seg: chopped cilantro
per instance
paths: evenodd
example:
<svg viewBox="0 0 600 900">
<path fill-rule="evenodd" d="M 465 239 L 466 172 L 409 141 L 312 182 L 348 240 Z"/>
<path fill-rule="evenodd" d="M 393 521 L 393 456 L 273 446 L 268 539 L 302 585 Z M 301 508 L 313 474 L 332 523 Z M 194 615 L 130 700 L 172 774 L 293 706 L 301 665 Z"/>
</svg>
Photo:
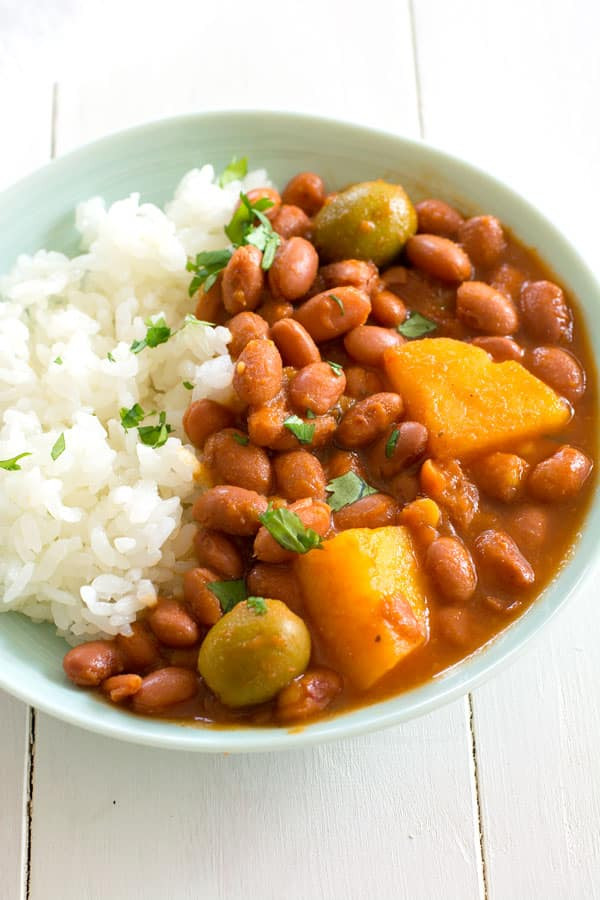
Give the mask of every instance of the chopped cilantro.
<svg viewBox="0 0 600 900">
<path fill-rule="evenodd" d="M 296 415 L 291 415 L 284 420 L 283 424 L 298 440 L 301 444 L 310 444 L 313 440 L 315 429 L 315 425 L 305 423 L 301 418 Z"/>
<path fill-rule="evenodd" d="M 243 446 L 247 446 L 249 442 L 249 438 L 248 435 L 238 433 L 234 431 L 233 438 L 239 445 Z"/>
<path fill-rule="evenodd" d="M 339 307 L 341 311 L 342 316 L 346 315 L 345 314 L 345 309 L 343 301 L 337 295 L 333 294 L 329 294 L 330 299 L 334 300 L 335 302 Z"/>
<path fill-rule="evenodd" d="M 206 586 L 219 601 L 223 612 L 227 613 L 239 603 L 245 600 L 247 594 L 244 579 L 232 580 L 208 582 Z"/>
<path fill-rule="evenodd" d="M 3 460 L 0 460 L 0 469 L 8 471 L 17 471 L 21 470 L 21 466 L 18 463 L 19 460 L 32 454 L 29 452 L 24 452 L 15 456 L 15 457 Z"/>
<path fill-rule="evenodd" d="M 62 365 L 63 363 L 62 357 L 58 356 L 52 361 L 57 365 Z"/>
<path fill-rule="evenodd" d="M 326 501 L 332 509 L 336 511 L 361 499 L 372 494 L 377 493 L 376 489 L 367 484 L 366 482 L 353 472 L 349 471 L 343 475 L 333 479 L 327 484 L 326 489 L 331 495 Z"/>
<path fill-rule="evenodd" d="M 222 188 L 234 180 L 240 180 L 246 176 L 248 169 L 248 164 L 247 157 L 238 158 L 234 157 L 229 164 L 223 171 L 219 177 L 218 182 L 219 186 Z"/>
<path fill-rule="evenodd" d="M 343 367 L 341 364 L 328 360 L 327 361 L 328 365 L 330 366 L 334 373 L 337 377 L 341 376 L 343 372 Z"/>
<path fill-rule="evenodd" d="M 183 387 L 188 390 L 193 390 L 194 386 L 191 382 L 187 381 L 184 381 L 183 383 Z"/>
<path fill-rule="evenodd" d="M 116 362 L 116 361 L 112 353 L 109 351 L 107 354 L 107 358 L 109 361 L 113 363 Z"/>
<path fill-rule="evenodd" d="M 166 421 L 166 414 L 164 411 L 159 414 L 159 424 L 152 426 L 146 426 L 138 427 L 138 433 L 141 441 L 146 445 L 156 449 L 162 446 L 166 443 L 169 434 L 173 429 Z"/>
<path fill-rule="evenodd" d="M 385 457 L 389 459 L 393 456 L 398 441 L 399 435 L 399 430 L 396 428 L 394 428 L 391 433 L 385 445 Z"/>
<path fill-rule="evenodd" d="M 302 554 L 320 546 L 322 539 L 314 530 L 305 527 L 298 515 L 285 507 L 274 509 L 270 504 L 266 511 L 258 519 L 267 529 L 273 538 L 285 549 Z"/>
<path fill-rule="evenodd" d="M 312 410 L 307 408 L 306 410 L 305 417 L 309 419 L 313 419 L 317 417 L 316 416 L 315 414 Z"/>
<path fill-rule="evenodd" d="M 186 266 L 187 270 L 194 273 L 194 277 L 190 283 L 188 290 L 190 298 L 202 285 L 207 293 L 215 283 L 219 274 L 226 266 L 232 255 L 232 250 L 228 248 L 218 250 L 201 252 L 196 255 L 195 261 L 189 260 Z"/>
<path fill-rule="evenodd" d="M 418 338 L 428 333 L 433 331 L 438 327 L 436 323 L 420 314 L 418 311 L 410 311 L 405 321 L 397 326 L 397 331 L 403 336 L 407 338 Z"/>
<path fill-rule="evenodd" d="M 159 345 L 168 341 L 172 334 L 171 328 L 166 323 L 163 317 L 154 322 L 150 319 L 146 320 L 147 331 L 144 339 L 140 340 L 134 340 L 130 347 L 131 352 L 137 354 L 147 347 L 154 348 Z"/>
<path fill-rule="evenodd" d="M 127 430 L 138 426 L 140 422 L 144 419 L 146 414 L 139 404 L 135 403 L 130 409 L 122 408 L 120 410 L 120 419 L 123 427 L 127 432 Z"/>
<path fill-rule="evenodd" d="M 258 615 L 265 615 L 268 610 L 265 599 L 263 597 L 249 596 L 246 601 L 247 606 L 251 609 Z"/>
<path fill-rule="evenodd" d="M 51 450 L 51 456 L 54 461 L 60 457 L 64 451 L 66 447 L 64 432 L 59 435 L 59 436 Z"/>
</svg>

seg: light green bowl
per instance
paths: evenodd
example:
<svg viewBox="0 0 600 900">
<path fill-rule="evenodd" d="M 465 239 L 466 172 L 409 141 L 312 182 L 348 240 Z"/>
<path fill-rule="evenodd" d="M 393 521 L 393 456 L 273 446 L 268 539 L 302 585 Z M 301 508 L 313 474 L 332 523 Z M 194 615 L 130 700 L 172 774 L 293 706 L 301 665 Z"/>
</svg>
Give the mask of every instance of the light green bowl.
<svg viewBox="0 0 600 900">
<path fill-rule="evenodd" d="M 318 171 L 330 187 L 378 177 L 402 182 L 413 198 L 438 195 L 468 211 L 480 210 L 495 214 L 527 244 L 536 247 L 583 306 L 596 356 L 600 355 L 600 288 L 579 256 L 553 226 L 519 196 L 487 174 L 428 145 L 349 124 L 291 114 L 255 112 L 228 112 L 187 116 L 160 121 L 110 136 L 54 161 L 0 195 L 0 272 L 6 271 L 19 253 L 48 248 L 73 253 L 78 251 L 72 213 L 77 202 L 99 193 L 111 201 L 138 190 L 145 199 L 161 204 L 168 199 L 180 177 L 189 169 L 210 161 L 219 170 L 235 155 L 248 155 L 251 167 L 265 166 L 276 184 L 282 185 L 297 170 Z M 483 649 L 425 685 L 392 699 L 290 732 L 284 729 L 217 729 L 134 717 L 67 683 L 61 664 L 66 645 L 48 625 L 39 626 L 14 613 L 0 615 L 0 686 L 38 708 L 70 723 L 132 742 L 184 750 L 240 752 L 289 749 L 390 726 L 425 713 L 472 689 L 515 654 L 578 589 L 597 561 L 600 532 L 600 504 L 597 492 L 585 528 L 571 559 L 535 604 L 517 621 Z"/>
</svg>

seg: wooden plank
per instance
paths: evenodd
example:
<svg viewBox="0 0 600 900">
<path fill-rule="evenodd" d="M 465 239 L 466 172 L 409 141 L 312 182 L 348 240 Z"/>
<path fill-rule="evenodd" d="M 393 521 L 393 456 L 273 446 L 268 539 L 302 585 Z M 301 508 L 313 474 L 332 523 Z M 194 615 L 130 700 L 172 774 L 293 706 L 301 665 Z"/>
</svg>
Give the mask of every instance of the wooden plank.
<svg viewBox="0 0 600 900">
<path fill-rule="evenodd" d="M 62 898 L 120 896 L 135 898 L 240 897 L 381 898 L 440 896 L 468 900 L 480 896 L 479 840 L 476 825 L 471 747 L 466 700 L 416 723 L 362 739 L 286 755 L 225 758 L 167 754 L 102 740 L 43 717 L 38 717 L 31 894 L 33 900 L 58 895 Z M 79 76 L 60 84 L 58 111 L 58 145 L 60 152 L 104 133 L 150 118 L 196 109 L 268 106 L 335 114 L 417 135 L 418 119 L 408 4 L 374 0 L 367 16 L 355 14 L 347 4 L 307 2 L 293 16 L 281 41 L 281 5 L 272 0 L 262 4 L 259 22 L 252 7 L 198 9 L 176 0 L 161 10 L 147 7 L 144 14 L 145 41 L 132 44 L 128 4 L 120 6 L 120 30 L 110 29 L 111 65 L 91 80 L 93 55 L 104 51 L 109 28 L 100 9 L 84 22 L 94 39 L 84 43 L 91 60 Z M 160 61 L 156 61 L 156 33 L 161 37 Z"/>
<path fill-rule="evenodd" d="M 252 898 L 302 900 L 362 900 L 366 897 L 465 900 L 479 896 L 473 848 L 472 802 L 465 762 L 468 751 L 463 728 L 464 700 L 426 718 L 379 734 L 289 754 L 203 757 L 133 747 L 74 730 L 42 715 L 38 717 L 38 749 L 36 767 L 36 811 L 33 836 L 32 899 L 59 896 L 64 900 L 94 900 L 112 896 L 143 900 L 165 897 L 175 900 L 246 900 Z"/>
<path fill-rule="evenodd" d="M 519 5 L 518 15 L 511 15 L 506 6 L 466 0 L 444 5 L 432 0 L 415 0 L 415 18 L 425 135 L 499 175 L 541 207 L 570 238 L 598 271 L 595 205 L 588 199 L 600 196 L 600 121 L 595 112 L 600 91 L 600 68 L 596 47 L 590 37 L 600 29 L 600 6 L 577 0 L 570 4 L 568 16 L 559 0 L 543 0 Z M 593 698 L 600 676 L 600 630 L 595 592 L 591 585 L 537 641 L 536 648 L 501 676 L 474 694 L 474 708 L 485 859 L 490 897 L 598 897 L 600 861 L 597 745 L 600 739 L 600 714 Z"/>
<path fill-rule="evenodd" d="M 0 900 L 14 900 L 24 897 L 26 878 L 26 862 L 28 834 L 27 800 L 29 783 L 28 774 L 29 747 L 28 740 L 29 713 L 26 705 L 0 691 L 0 720 L 2 724 L 2 737 L 0 747 Z"/>
</svg>

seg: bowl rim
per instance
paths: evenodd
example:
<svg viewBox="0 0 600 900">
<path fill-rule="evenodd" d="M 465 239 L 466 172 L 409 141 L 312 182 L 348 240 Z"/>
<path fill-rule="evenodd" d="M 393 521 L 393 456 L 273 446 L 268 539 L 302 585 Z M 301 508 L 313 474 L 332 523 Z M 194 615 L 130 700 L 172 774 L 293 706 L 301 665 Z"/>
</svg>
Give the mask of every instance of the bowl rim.
<svg viewBox="0 0 600 900">
<path fill-rule="evenodd" d="M 96 700 L 84 710 L 72 711 L 57 700 L 49 700 L 34 687 L 22 689 L 11 677 L 11 667 L 0 669 L 0 688 L 37 709 L 63 721 L 96 733 L 133 743 L 163 748 L 202 752 L 257 752 L 298 749 L 393 726 L 425 714 L 469 692 L 514 660 L 600 567 L 592 532 L 600 532 L 600 492 L 597 480 L 581 533 L 553 580 L 525 612 L 475 652 L 422 685 L 378 702 L 297 728 L 218 727 L 134 716 L 117 709 L 118 717 L 106 716 L 106 705 Z M 436 144 L 338 118 L 286 111 L 232 108 L 162 117 L 111 132 L 76 147 L 29 173 L 0 192 L 0 203 L 60 169 L 75 164 L 89 153 L 108 148 L 117 140 L 139 139 L 158 130 L 193 123 L 232 119 L 267 119 L 273 124 L 331 127 L 344 130 L 348 134 L 404 146 L 415 152 L 425 150 L 434 164 L 446 163 L 465 169 L 505 196 L 509 204 L 521 209 L 559 245 L 563 255 L 588 283 L 589 295 L 584 304 L 600 303 L 600 285 L 593 270 L 567 237 L 532 203 L 501 180 L 467 159 L 446 151 Z"/>
</svg>

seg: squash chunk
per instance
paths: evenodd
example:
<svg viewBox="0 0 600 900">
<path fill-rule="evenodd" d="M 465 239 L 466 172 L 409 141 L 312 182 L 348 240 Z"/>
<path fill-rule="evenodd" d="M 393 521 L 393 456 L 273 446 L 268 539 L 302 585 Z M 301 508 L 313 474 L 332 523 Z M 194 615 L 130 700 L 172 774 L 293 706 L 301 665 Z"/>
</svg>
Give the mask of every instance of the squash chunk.
<svg viewBox="0 0 600 900">
<path fill-rule="evenodd" d="M 421 422 L 429 429 L 429 453 L 436 458 L 463 458 L 479 453 L 501 449 L 512 443 L 553 433 L 561 429 L 569 420 L 571 413 L 568 403 L 516 361 L 494 362 L 484 350 L 464 342 L 446 338 L 416 340 L 385 352 L 385 369 L 394 388 L 403 397 L 408 417 Z"/>
<path fill-rule="evenodd" d="M 402 526 L 375 529 L 349 529 L 322 543 L 321 547 L 297 558 L 295 566 L 311 620 L 335 658 L 340 671 L 358 688 L 367 689 L 428 638 L 427 606 L 423 578 L 408 529 Z"/>
</svg>

